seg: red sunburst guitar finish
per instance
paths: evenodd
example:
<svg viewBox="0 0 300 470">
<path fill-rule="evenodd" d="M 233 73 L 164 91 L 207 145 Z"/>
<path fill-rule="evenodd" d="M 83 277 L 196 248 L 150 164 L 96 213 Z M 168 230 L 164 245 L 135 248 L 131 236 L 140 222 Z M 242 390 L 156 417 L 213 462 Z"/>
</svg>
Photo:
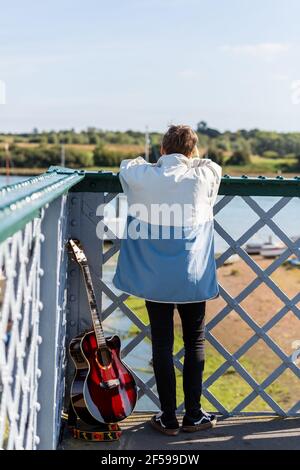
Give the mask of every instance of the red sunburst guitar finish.
<svg viewBox="0 0 300 470">
<path fill-rule="evenodd" d="M 128 417 L 134 409 L 137 399 L 137 387 L 132 372 L 120 357 L 121 342 L 117 335 L 105 338 L 99 314 L 97 309 L 92 282 L 86 257 L 78 241 L 70 239 L 69 244 L 71 251 L 82 270 L 84 276 L 93 324 L 93 329 L 75 337 L 70 344 L 69 350 L 76 369 L 71 389 L 71 402 L 77 416 L 87 424 L 106 423 L 116 423 Z"/>
</svg>

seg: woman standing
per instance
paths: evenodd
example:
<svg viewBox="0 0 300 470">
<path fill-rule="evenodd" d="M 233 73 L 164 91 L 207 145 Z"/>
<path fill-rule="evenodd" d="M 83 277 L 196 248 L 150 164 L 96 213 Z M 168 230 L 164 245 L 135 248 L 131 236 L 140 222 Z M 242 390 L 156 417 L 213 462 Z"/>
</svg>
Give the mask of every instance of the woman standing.
<svg viewBox="0 0 300 470">
<path fill-rule="evenodd" d="M 156 164 L 150 164 L 140 157 L 122 162 L 120 168 L 120 180 L 125 194 L 128 200 L 128 214 L 125 234 L 122 240 L 117 269 L 113 282 L 117 288 L 129 294 L 145 299 L 150 322 L 153 354 L 153 365 L 161 407 L 161 412 L 151 418 L 151 423 L 154 428 L 168 435 L 177 435 L 180 429 L 176 414 L 176 382 L 173 361 L 173 345 L 174 341 L 173 318 L 175 305 L 181 318 L 185 353 L 183 371 L 183 386 L 185 401 L 185 413 L 182 424 L 182 431 L 191 432 L 211 427 L 216 423 L 216 417 L 203 411 L 201 406 L 202 379 L 204 366 L 205 312 L 206 301 L 219 296 L 214 250 L 213 206 L 216 200 L 221 178 L 221 167 L 209 159 L 199 158 L 197 148 L 198 136 L 188 125 L 170 126 L 162 141 L 161 156 Z"/>
</svg>

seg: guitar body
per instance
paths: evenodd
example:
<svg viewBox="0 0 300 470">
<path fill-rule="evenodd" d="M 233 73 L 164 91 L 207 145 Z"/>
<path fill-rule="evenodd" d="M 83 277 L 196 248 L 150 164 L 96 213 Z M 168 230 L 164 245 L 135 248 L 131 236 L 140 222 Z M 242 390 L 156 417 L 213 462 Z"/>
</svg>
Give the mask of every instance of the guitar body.
<svg viewBox="0 0 300 470">
<path fill-rule="evenodd" d="M 87 424 L 106 423 L 116 423 L 128 417 L 132 412 L 135 406 L 137 399 L 137 389 L 135 381 L 129 368 L 124 364 L 120 358 L 120 340 L 118 336 L 113 336 L 106 339 L 106 346 L 99 349 L 94 330 L 91 330 L 76 337 L 71 341 L 69 350 L 76 369 L 71 389 L 71 402 L 75 412 L 79 418 Z"/>
</svg>

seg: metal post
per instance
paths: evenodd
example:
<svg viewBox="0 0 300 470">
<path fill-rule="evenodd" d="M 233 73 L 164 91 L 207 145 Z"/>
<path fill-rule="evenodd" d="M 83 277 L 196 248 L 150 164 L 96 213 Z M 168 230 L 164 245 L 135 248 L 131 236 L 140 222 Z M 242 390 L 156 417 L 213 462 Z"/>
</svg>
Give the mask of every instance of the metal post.
<svg viewBox="0 0 300 470">
<path fill-rule="evenodd" d="M 65 167 L 65 147 L 63 143 L 61 146 L 61 166 L 64 167 Z"/>
<path fill-rule="evenodd" d="M 145 139 L 145 159 L 148 163 L 149 161 L 149 143 L 150 145 L 149 131 L 148 126 L 146 126 Z"/>
<path fill-rule="evenodd" d="M 6 182 L 7 186 L 9 184 L 10 176 L 10 158 L 9 147 L 9 143 L 6 142 L 4 145 L 5 152 L 6 168 Z"/>
<path fill-rule="evenodd" d="M 39 449 L 56 449 L 60 430 L 60 416 L 64 390 L 64 372 L 63 368 L 64 358 L 64 331 L 65 327 L 64 308 L 64 284 L 66 277 L 66 267 L 64 251 L 64 232 L 65 216 L 64 211 L 65 195 L 52 202 L 46 210 L 42 225 L 42 232 L 45 237 L 41 249 L 41 266 L 43 270 L 43 276 L 41 280 L 41 297 L 43 305 L 40 320 L 40 335 L 42 339 L 39 352 L 39 368 L 42 372 L 39 384 L 38 394 L 41 407 L 38 417 L 38 435 L 40 439 Z"/>
<path fill-rule="evenodd" d="M 103 240 L 98 239 L 96 232 L 96 228 L 97 224 L 100 220 L 99 216 L 96 216 L 96 211 L 99 204 L 103 204 L 105 198 L 103 193 L 96 195 L 90 192 L 76 193 L 70 192 L 68 196 L 69 218 L 69 224 L 68 229 L 69 237 L 75 238 L 80 240 L 87 256 L 95 289 L 95 294 L 98 307 L 101 312 L 102 305 L 102 291 L 100 287 L 100 281 L 102 277 L 103 253 Z M 77 264 L 69 259 L 68 266 L 67 309 L 67 348 L 70 341 L 78 334 L 91 327 L 91 319 L 85 286 L 82 277 L 81 271 Z M 68 357 L 66 376 L 66 385 L 65 406 L 67 406 L 69 399 L 69 392 L 74 372 L 74 367 L 72 361 Z"/>
</svg>

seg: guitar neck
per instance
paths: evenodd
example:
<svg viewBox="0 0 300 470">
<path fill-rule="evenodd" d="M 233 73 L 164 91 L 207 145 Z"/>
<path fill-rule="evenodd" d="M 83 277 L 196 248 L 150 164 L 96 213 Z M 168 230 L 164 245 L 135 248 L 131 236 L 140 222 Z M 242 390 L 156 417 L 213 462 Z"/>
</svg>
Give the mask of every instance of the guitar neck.
<svg viewBox="0 0 300 470">
<path fill-rule="evenodd" d="M 97 341 L 98 347 L 106 346 L 106 342 L 102 325 L 97 307 L 96 298 L 95 299 L 94 289 L 90 272 L 89 268 L 87 264 L 80 264 L 83 273 L 87 294 L 93 325 Z"/>
</svg>

